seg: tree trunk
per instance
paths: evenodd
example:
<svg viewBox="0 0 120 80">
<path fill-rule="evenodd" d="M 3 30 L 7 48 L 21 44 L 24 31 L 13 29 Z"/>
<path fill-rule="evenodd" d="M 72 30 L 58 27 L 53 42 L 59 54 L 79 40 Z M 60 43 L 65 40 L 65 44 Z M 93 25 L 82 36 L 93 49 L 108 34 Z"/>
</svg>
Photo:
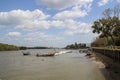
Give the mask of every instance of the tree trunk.
<svg viewBox="0 0 120 80">
<path fill-rule="evenodd" d="M 113 46 L 115 46 L 115 41 L 112 35 L 110 35 L 110 36 L 112 40 Z"/>
<path fill-rule="evenodd" d="M 106 46 L 108 46 L 108 37 L 106 37 Z"/>
<path fill-rule="evenodd" d="M 108 37 L 108 36 L 104 36 L 104 46 L 108 46 L 108 40 L 109 42 Z"/>
</svg>

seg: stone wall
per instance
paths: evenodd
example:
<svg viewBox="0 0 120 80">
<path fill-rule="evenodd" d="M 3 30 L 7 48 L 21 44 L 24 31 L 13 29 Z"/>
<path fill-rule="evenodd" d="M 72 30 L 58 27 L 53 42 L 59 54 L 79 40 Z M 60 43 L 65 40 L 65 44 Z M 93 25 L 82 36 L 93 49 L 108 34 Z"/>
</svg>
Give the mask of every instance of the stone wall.
<svg viewBox="0 0 120 80">
<path fill-rule="evenodd" d="M 114 80 L 120 80 L 120 50 L 114 50 L 104 49 L 92 48 L 93 54 L 95 55 L 96 59 L 100 60 L 101 61 L 105 64 L 106 70 L 107 68 L 110 73 L 110 75 L 113 79 Z"/>
<path fill-rule="evenodd" d="M 96 48 L 92 48 L 92 51 L 103 55 L 108 57 L 112 59 L 116 62 L 120 63 L 120 50 L 110 49 L 106 49 Z"/>
</svg>

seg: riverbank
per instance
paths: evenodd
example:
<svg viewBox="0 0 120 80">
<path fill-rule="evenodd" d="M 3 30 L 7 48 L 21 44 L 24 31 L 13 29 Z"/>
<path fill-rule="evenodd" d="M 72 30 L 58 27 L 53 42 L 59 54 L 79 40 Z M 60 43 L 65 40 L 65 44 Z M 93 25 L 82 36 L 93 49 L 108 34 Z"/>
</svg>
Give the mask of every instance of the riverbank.
<svg viewBox="0 0 120 80">
<path fill-rule="evenodd" d="M 105 77 L 106 79 L 107 80 L 119 80 L 120 78 L 120 71 L 119 73 L 120 69 L 120 65 L 116 63 L 111 59 L 105 56 L 98 53 L 94 53 L 93 51 L 92 55 L 89 56 L 89 57 L 92 61 L 97 67 L 98 69 L 99 67 L 99 69 Z"/>
</svg>

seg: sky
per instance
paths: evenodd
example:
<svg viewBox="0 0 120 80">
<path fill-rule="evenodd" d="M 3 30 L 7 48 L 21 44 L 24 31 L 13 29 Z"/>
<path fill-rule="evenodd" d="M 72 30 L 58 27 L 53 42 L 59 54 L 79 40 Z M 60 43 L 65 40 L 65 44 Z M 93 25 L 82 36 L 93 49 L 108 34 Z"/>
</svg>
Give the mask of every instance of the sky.
<svg viewBox="0 0 120 80">
<path fill-rule="evenodd" d="M 69 44 L 76 43 L 74 42 L 81 43 L 91 43 L 98 35 L 92 33 L 92 29 L 91 27 L 94 21 L 102 17 L 102 13 L 105 9 L 110 8 L 114 8 L 114 6 L 120 4 L 120 0 L 0 0 L 0 43 L 4 43 L 11 44 L 19 46 L 28 46 L 32 47 L 37 46 L 59 47 L 64 47 Z"/>
</svg>

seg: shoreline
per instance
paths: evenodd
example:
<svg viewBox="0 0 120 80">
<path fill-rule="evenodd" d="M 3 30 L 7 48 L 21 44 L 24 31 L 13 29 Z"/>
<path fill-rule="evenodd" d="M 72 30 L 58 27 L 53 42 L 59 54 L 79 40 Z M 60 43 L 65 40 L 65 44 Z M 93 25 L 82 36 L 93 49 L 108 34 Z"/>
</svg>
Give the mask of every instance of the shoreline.
<svg viewBox="0 0 120 80">
<path fill-rule="evenodd" d="M 106 64 L 103 60 L 103 56 L 102 58 L 100 57 L 104 55 L 99 55 L 99 56 L 95 54 L 97 53 L 93 53 L 89 56 L 88 56 L 92 62 L 93 62 L 103 75 L 104 76 L 106 80 L 119 80 L 120 78 L 120 73 L 116 71 L 120 71 L 119 70 L 118 68 L 115 72 L 113 68 L 109 68 L 108 65 L 109 64 Z M 106 59 L 106 58 L 105 57 L 105 59 Z"/>
</svg>

